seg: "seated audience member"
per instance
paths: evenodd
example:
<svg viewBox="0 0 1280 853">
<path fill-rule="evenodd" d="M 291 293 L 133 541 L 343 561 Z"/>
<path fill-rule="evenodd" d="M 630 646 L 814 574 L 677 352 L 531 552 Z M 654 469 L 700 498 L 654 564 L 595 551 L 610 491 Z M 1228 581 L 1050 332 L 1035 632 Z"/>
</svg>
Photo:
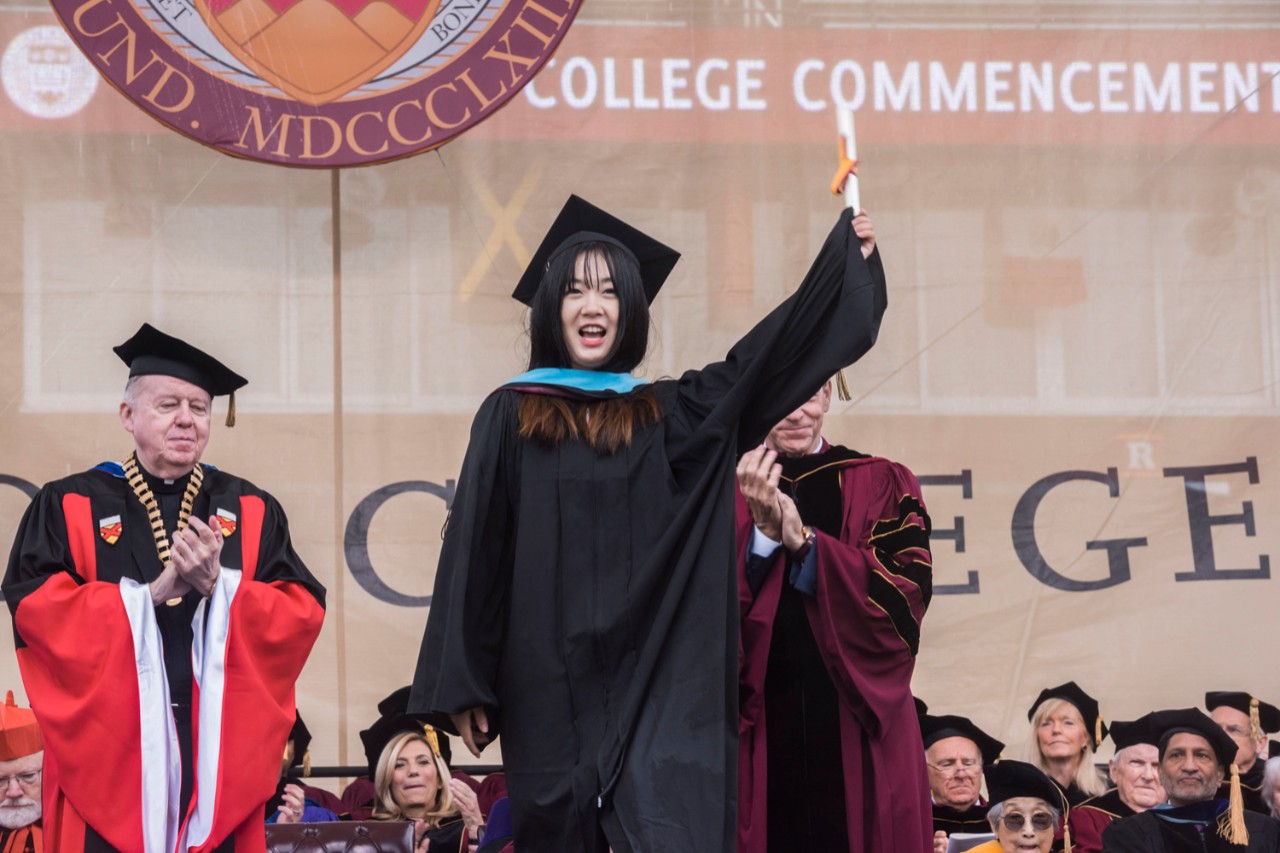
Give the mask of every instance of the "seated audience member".
<svg viewBox="0 0 1280 853">
<path fill-rule="evenodd" d="M 373 782 L 379 757 L 387 744 L 395 735 L 404 732 L 423 733 L 427 726 L 425 715 L 414 715 L 407 712 L 409 685 L 396 690 L 378 703 L 379 718 L 368 728 L 359 733 L 367 760 L 368 776 L 353 780 L 341 794 L 342 813 L 348 814 L 352 820 L 366 820 L 373 812 L 375 795 Z M 463 781 L 475 791 L 479 791 L 481 784 L 465 773 L 453 770 L 450 742 L 447 736 L 437 733 L 440 754 L 456 780 Z"/>
<path fill-rule="evenodd" d="M 1027 748 L 1027 759 L 1065 788 L 1072 807 L 1091 797 L 1104 793 L 1107 787 L 1094 766 L 1093 757 L 1098 745 L 1107 734 L 1096 701 L 1072 681 L 1059 686 L 1043 690 L 1028 711 L 1032 729 Z"/>
<path fill-rule="evenodd" d="M 956 716 L 933 716 L 925 714 L 920 719 L 931 796 L 935 851 L 945 853 L 947 836 L 953 833 L 983 833 L 987 832 L 986 807 L 981 800 L 984 765 L 993 764 L 999 757 L 1005 745 L 988 735 L 967 718 Z"/>
<path fill-rule="evenodd" d="M 429 848 L 434 853 L 464 853 L 478 836 L 481 824 L 475 793 L 464 783 L 451 779 L 449 771 L 440 754 L 436 730 L 428 728 L 425 733 L 401 732 L 393 737 L 381 753 L 375 773 L 375 801 L 371 820 L 412 820 L 415 824 L 415 850 L 423 851 Z"/>
<path fill-rule="evenodd" d="M 41 780 L 43 768 L 43 739 L 36 719 L 31 710 L 16 706 L 13 693 L 9 691 L 0 713 L 0 784 L 4 785 L 0 802 L 0 850 L 4 853 L 40 853 L 43 849 Z"/>
<path fill-rule="evenodd" d="M 990 828 L 997 838 L 971 849 L 970 853 L 1049 853 L 1054 843 L 1055 830 L 1070 808 L 1064 790 L 1041 770 L 1025 762 L 1006 760 L 987 767 L 985 773 L 990 802 L 987 817 Z M 1069 838 L 1064 845 L 1065 853 L 1072 853 Z"/>
<path fill-rule="evenodd" d="M 1211 717 L 1238 744 L 1234 761 L 1239 771 L 1244 808 L 1267 815 L 1261 794 L 1263 767 L 1269 749 L 1267 734 L 1280 730 L 1280 709 L 1244 692 L 1210 692 L 1205 694 L 1205 706 Z M 1228 794 L 1224 789 L 1218 795 L 1224 799 Z"/>
<path fill-rule="evenodd" d="M 1158 742 L 1161 782 L 1169 802 L 1111 823 L 1103 832 L 1102 849 L 1108 853 L 1181 853 L 1185 851 L 1247 851 L 1251 853 L 1273 853 L 1280 850 L 1280 825 L 1272 819 L 1243 809 L 1238 784 L 1238 771 L 1233 762 L 1237 749 L 1236 742 L 1205 714 L 1194 708 L 1156 712 L 1151 719 L 1151 729 Z M 1218 798 L 1219 786 L 1230 773 L 1232 794 L 1228 800 Z"/>
<path fill-rule="evenodd" d="M 1131 722 L 1113 722 L 1109 729 L 1116 751 L 1109 763 L 1109 773 L 1115 787 L 1103 794 L 1088 800 L 1071 810 L 1069 826 L 1075 853 L 1099 853 L 1102 849 L 1102 831 L 1115 820 L 1145 811 L 1165 801 L 1166 796 L 1160 781 L 1157 739 L 1151 732 L 1151 713 Z"/>
<path fill-rule="evenodd" d="M 1280 799 L 1277 795 L 1277 790 L 1280 786 L 1280 757 L 1272 757 L 1267 760 L 1265 764 L 1261 795 L 1271 817 L 1280 820 Z"/>
<path fill-rule="evenodd" d="M 285 746 L 281 764 L 281 774 L 276 793 L 266 805 L 266 822 L 271 823 L 321 822 L 336 820 L 343 811 L 341 800 L 331 792 L 304 784 L 301 778 L 310 775 L 309 747 L 312 737 L 299 712 L 295 711 L 295 722 Z"/>
</svg>

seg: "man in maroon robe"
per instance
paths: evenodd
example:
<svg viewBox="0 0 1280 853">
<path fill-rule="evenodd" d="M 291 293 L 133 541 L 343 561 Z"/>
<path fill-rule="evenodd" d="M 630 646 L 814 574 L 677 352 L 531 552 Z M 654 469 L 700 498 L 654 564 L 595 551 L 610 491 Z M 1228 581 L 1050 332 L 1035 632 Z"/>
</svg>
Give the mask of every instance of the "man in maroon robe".
<svg viewBox="0 0 1280 853">
<path fill-rule="evenodd" d="M 737 501 L 741 635 L 738 853 L 801 850 L 811 853 L 921 853 L 932 850 L 930 799 L 921 734 L 910 687 L 922 619 L 931 596 L 930 524 L 915 476 L 902 465 L 827 443 L 820 434 L 832 391 L 830 382 L 771 431 L 763 446 L 744 454 L 739 465 Z"/>
</svg>

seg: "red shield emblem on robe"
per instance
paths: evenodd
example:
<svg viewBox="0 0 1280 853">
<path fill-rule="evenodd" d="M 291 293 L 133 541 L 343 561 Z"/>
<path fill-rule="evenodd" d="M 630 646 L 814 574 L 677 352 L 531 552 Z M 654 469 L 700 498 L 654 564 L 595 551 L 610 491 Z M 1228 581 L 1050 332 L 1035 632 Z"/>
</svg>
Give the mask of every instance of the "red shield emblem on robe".
<svg viewBox="0 0 1280 853">
<path fill-rule="evenodd" d="M 366 83 L 397 60 L 419 39 L 440 7 L 441 0 L 196 0 L 197 9 L 218 41 L 259 76 L 300 102 L 313 105 L 328 103 Z"/>
<path fill-rule="evenodd" d="M 227 510 L 219 508 L 216 512 L 216 516 L 221 534 L 224 538 L 232 535 L 237 528 L 237 518 L 235 514 Z"/>
<path fill-rule="evenodd" d="M 122 521 L 119 515 L 110 516 L 99 520 L 99 533 L 102 539 L 109 545 L 114 545 L 119 539 L 122 533 Z"/>
</svg>

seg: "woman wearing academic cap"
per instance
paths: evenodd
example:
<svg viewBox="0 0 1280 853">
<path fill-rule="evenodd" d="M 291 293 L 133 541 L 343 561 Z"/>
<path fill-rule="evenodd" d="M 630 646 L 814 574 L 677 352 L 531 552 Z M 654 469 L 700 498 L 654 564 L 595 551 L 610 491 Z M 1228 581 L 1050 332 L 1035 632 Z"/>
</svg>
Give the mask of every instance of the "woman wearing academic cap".
<svg viewBox="0 0 1280 853">
<path fill-rule="evenodd" d="M 1094 765 L 1093 758 L 1095 750 L 1107 732 L 1096 701 L 1073 681 L 1042 691 L 1028 711 L 1031 733 L 1027 749 L 1028 760 L 1064 787 L 1071 804 L 1075 806 L 1087 799 L 1106 792 L 1107 786 Z"/>
<path fill-rule="evenodd" d="M 375 773 L 375 802 L 371 820 L 410 821 L 415 822 L 415 852 L 422 853 L 429 849 L 435 853 L 457 853 L 469 850 L 469 836 L 476 836 L 479 822 L 468 815 L 456 798 L 461 790 L 471 791 L 464 785 L 460 788 L 453 783 L 447 766 L 440 753 L 437 733 L 429 728 L 422 730 L 402 732 L 391 739 L 381 753 Z M 479 814 L 472 808 L 470 814 Z"/>
<path fill-rule="evenodd" d="M 1021 761 L 1005 760 L 986 768 L 985 775 L 991 804 L 986 816 L 997 839 L 972 848 L 970 853 L 1048 853 L 1053 846 L 1055 831 L 1070 808 L 1065 791 L 1044 773 L 1033 765 Z M 1071 853 L 1070 838 L 1064 841 L 1063 853 Z"/>
<path fill-rule="evenodd" d="M 448 521 L 410 707 L 450 721 L 475 754 L 501 732 L 517 849 L 529 851 L 731 850 L 735 836 L 738 621 L 732 488 L 737 451 L 760 443 L 771 427 L 872 346 L 887 299 L 870 220 L 843 213 L 797 292 L 748 333 L 720 363 L 651 384 L 630 375 L 644 360 L 649 334 L 649 304 L 676 262 L 677 253 L 585 201 L 572 196 L 537 251 L 514 296 L 530 306 L 530 370 L 488 396 L 476 417 Z"/>
</svg>

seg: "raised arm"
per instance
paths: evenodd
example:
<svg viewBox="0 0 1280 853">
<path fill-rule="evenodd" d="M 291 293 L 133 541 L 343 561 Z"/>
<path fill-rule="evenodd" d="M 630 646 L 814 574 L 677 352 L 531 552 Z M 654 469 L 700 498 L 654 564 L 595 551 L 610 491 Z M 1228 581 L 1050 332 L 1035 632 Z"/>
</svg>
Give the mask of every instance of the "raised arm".
<svg viewBox="0 0 1280 853">
<path fill-rule="evenodd" d="M 685 374 L 680 380 L 681 413 L 690 441 L 686 451 L 699 456 L 702 442 L 720 442 L 731 435 L 742 449 L 759 443 L 771 427 L 808 398 L 839 369 L 855 362 L 874 345 L 887 301 L 885 277 L 869 219 L 863 212 L 855 222 L 850 211 L 843 211 L 798 289 L 737 342 L 724 360 Z M 863 254 L 862 235 L 867 236 L 867 258 Z"/>
</svg>

